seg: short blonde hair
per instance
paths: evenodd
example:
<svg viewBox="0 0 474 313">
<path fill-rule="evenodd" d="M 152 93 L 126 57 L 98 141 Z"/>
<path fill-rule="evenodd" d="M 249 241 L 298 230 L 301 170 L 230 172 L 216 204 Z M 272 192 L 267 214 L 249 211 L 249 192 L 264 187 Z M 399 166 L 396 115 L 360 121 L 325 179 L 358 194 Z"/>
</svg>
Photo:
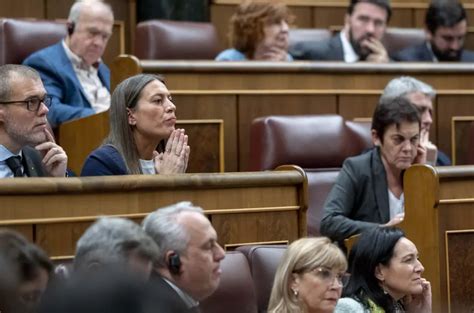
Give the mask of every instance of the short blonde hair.
<svg viewBox="0 0 474 313">
<path fill-rule="evenodd" d="M 295 241 L 289 246 L 282 259 L 277 269 L 270 298 L 268 310 L 269 313 L 289 313 L 300 312 L 302 309 L 299 304 L 297 299 L 292 292 L 290 288 L 290 284 L 292 280 L 292 274 L 296 272 L 303 273 L 322 266 L 340 271 L 347 271 L 347 261 L 345 256 L 336 244 L 333 244 L 329 238 L 325 237 L 313 237 L 311 238 L 303 238 Z"/>
</svg>

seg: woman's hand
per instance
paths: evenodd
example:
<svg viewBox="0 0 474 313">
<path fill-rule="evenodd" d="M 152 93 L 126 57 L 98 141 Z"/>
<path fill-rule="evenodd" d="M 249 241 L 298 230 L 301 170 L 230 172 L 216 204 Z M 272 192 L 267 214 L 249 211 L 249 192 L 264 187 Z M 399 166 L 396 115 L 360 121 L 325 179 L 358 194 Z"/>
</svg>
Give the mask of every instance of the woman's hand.
<svg viewBox="0 0 474 313">
<path fill-rule="evenodd" d="M 172 132 L 169 138 L 166 145 L 165 151 L 161 153 L 154 151 L 154 157 L 155 169 L 157 173 L 162 174 L 169 174 L 184 173 L 186 170 L 189 158 L 190 151 L 190 147 L 187 145 L 188 141 L 188 136 L 184 134 L 184 129 L 177 129 Z"/>
<path fill-rule="evenodd" d="M 422 293 L 414 295 L 408 295 L 403 299 L 407 313 L 432 313 L 432 299 L 431 286 L 430 282 L 423 278 L 421 278 L 423 290 Z"/>
</svg>

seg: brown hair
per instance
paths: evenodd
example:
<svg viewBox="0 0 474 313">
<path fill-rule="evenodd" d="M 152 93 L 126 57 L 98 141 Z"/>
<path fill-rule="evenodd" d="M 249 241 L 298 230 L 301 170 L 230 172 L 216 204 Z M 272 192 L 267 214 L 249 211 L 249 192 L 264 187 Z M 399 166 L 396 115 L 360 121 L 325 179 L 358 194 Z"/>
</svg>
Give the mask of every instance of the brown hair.
<svg viewBox="0 0 474 313">
<path fill-rule="evenodd" d="M 233 47 L 246 55 L 250 59 L 252 60 L 256 45 L 264 38 L 264 26 L 266 25 L 278 23 L 283 20 L 290 24 L 292 24 L 294 17 L 285 4 L 279 1 L 271 0 L 250 0 L 240 4 L 237 10 L 231 18 L 230 33 L 231 42 Z"/>
</svg>

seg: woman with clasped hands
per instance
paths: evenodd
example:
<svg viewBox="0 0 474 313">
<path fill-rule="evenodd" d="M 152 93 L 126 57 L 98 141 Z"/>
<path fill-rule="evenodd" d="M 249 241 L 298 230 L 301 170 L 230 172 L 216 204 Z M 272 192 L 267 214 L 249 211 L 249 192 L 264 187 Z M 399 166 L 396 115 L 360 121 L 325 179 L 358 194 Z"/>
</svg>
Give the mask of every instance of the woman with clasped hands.
<svg viewBox="0 0 474 313">
<path fill-rule="evenodd" d="M 347 275 L 345 272 L 347 268 L 347 263 L 344 255 L 341 250 L 326 237 L 313 238 L 303 238 L 294 242 L 289 246 L 282 259 L 277 270 L 271 294 L 268 311 L 270 313 L 332 313 L 341 294 L 343 286 L 347 280 Z"/>
<path fill-rule="evenodd" d="M 378 227 L 363 233 L 350 251 L 349 264 L 350 279 L 343 293 L 344 298 L 339 299 L 335 312 L 340 313 L 400 313 L 404 312 L 415 313 L 432 313 L 431 298 L 431 287 L 429 282 L 422 277 L 424 268 L 420 261 L 417 249 L 414 243 L 406 238 L 402 230 L 394 227 Z"/>
<path fill-rule="evenodd" d="M 188 138 L 183 129 L 175 129 L 176 117 L 175 113 L 176 108 L 171 99 L 170 93 L 165 85 L 161 76 L 148 74 L 140 74 L 129 78 L 118 85 L 112 95 L 110 111 L 110 132 L 103 145 L 91 153 L 86 160 L 80 176 L 120 175 L 135 174 L 167 174 L 184 173 L 187 167 L 190 151 L 188 144 Z"/>
</svg>

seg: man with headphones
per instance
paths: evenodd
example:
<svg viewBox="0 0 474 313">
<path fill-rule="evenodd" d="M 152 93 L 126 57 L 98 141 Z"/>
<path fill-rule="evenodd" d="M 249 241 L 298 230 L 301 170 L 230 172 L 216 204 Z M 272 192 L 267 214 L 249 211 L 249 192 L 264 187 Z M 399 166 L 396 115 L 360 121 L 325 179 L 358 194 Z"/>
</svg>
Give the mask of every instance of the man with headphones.
<svg viewBox="0 0 474 313">
<path fill-rule="evenodd" d="M 40 74 L 48 94 L 52 96 L 52 105 L 48 114 L 48 119 L 53 128 L 66 121 L 87 116 L 107 110 L 110 105 L 110 70 L 101 59 L 109 39 L 111 37 L 114 20 L 111 6 L 100 0 L 77 0 L 71 8 L 68 19 L 68 33 L 65 39 L 53 45 L 38 51 L 29 56 L 23 63 L 36 69 Z"/>
<path fill-rule="evenodd" d="M 199 302 L 208 297 L 217 289 L 221 276 L 220 262 L 225 256 L 224 251 L 217 241 L 217 235 L 215 230 L 204 214 L 202 209 L 194 206 L 189 202 L 181 202 L 174 205 L 156 210 L 146 217 L 142 225 L 146 233 L 157 243 L 159 250 L 158 258 L 151 277 L 151 283 L 156 293 L 156 300 L 170 308 L 169 312 L 199 312 Z"/>
</svg>

